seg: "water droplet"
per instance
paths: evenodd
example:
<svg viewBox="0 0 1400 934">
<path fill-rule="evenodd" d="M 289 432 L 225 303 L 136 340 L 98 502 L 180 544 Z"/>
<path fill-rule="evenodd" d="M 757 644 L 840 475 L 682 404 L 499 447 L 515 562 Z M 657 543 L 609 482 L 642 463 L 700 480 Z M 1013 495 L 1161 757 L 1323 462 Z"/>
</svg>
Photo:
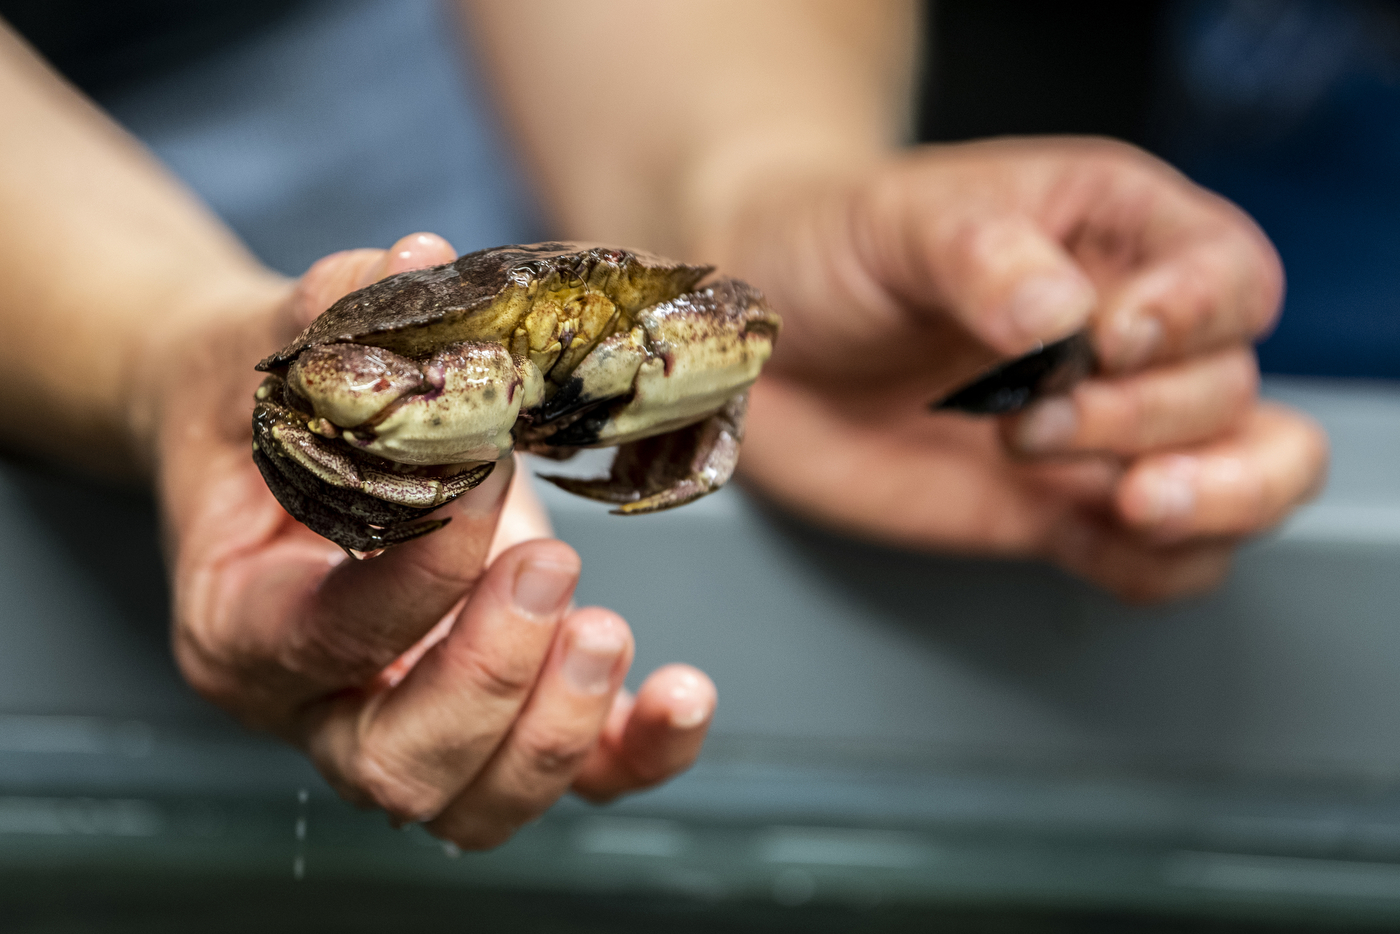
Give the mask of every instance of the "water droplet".
<svg viewBox="0 0 1400 934">
<path fill-rule="evenodd" d="M 305 854 L 308 820 L 309 790 L 302 788 L 297 791 L 297 817 L 294 825 L 295 853 L 293 863 L 293 878 L 298 881 L 304 878 L 305 872 Z"/>
</svg>

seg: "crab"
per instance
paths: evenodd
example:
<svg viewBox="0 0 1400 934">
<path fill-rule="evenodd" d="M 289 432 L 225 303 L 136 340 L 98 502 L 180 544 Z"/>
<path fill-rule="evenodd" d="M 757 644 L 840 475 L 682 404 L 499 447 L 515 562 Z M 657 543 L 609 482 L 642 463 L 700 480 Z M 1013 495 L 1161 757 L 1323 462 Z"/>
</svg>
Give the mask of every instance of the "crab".
<svg viewBox="0 0 1400 934">
<path fill-rule="evenodd" d="M 544 477 L 569 492 L 616 505 L 615 514 L 636 515 L 679 506 L 722 487 L 732 477 L 742 436 L 748 391 L 771 352 L 781 324 L 758 291 L 736 279 L 720 279 L 701 285 L 714 269 L 615 248 L 552 242 L 494 248 L 464 255 L 451 263 L 392 276 L 338 300 L 286 347 L 257 364 L 267 376 L 255 393 L 252 455 L 268 486 L 287 511 L 314 531 L 360 556 L 428 534 L 449 521 L 432 513 L 482 482 L 515 449 L 564 460 L 584 448 L 617 447 L 609 474 L 599 478 Z"/>
</svg>

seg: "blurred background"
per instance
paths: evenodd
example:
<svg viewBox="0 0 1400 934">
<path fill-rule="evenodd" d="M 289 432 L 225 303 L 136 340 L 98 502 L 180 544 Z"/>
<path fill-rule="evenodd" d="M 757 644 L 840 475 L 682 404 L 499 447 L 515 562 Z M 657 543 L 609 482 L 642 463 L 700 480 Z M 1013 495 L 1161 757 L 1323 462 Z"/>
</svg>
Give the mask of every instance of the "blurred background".
<svg viewBox="0 0 1400 934">
<path fill-rule="evenodd" d="M 1044 567 L 932 558 L 858 544 L 803 525 L 733 487 L 682 511 L 626 522 L 580 500 L 549 496 L 558 531 L 585 559 L 580 601 L 613 605 L 638 633 L 637 672 L 680 659 L 709 670 L 722 694 L 713 737 L 698 767 L 667 787 L 600 810 L 568 799 L 498 852 L 466 855 L 341 804 L 297 754 L 238 728 L 184 688 L 169 657 L 158 525 L 150 502 L 11 461 L 0 464 L 0 867 L 0 931 L 65 931 L 458 929 L 471 925 L 545 931 L 691 930 L 1208 931 L 1394 929 L 1400 925 L 1400 473 L 1400 163 L 1400 3 L 1290 0 L 1061 1 L 947 0 L 930 8 L 918 136 L 924 141 L 1063 131 L 1117 136 L 1151 149 L 1254 214 L 1281 249 L 1290 282 L 1283 324 L 1259 347 L 1269 393 L 1312 412 L 1332 434 L 1335 461 L 1329 489 L 1276 534 L 1247 548 L 1229 584 L 1210 599 L 1133 611 Z M 445 8 L 427 0 L 125 0 L 0 0 L 0 14 L 170 165 L 271 265 L 293 275 L 324 253 L 435 229 L 464 251 L 547 236 Z"/>
</svg>

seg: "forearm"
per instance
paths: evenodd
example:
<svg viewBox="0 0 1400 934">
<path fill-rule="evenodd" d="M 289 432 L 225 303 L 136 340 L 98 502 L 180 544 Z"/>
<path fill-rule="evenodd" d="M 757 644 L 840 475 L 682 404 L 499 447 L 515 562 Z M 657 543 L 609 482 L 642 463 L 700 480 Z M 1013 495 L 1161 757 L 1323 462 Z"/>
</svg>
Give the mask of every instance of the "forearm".
<svg viewBox="0 0 1400 934">
<path fill-rule="evenodd" d="M 739 204 L 744 190 L 775 173 L 786 179 L 845 171 L 876 158 L 907 135 L 909 93 L 916 55 L 917 9 L 910 0 L 779 0 L 690 3 L 623 0 L 589 3 L 535 0 L 506 4 L 464 1 L 469 27 L 494 79 L 504 115 L 540 179 L 560 229 L 569 237 L 636 244 L 687 257 L 695 252 L 697 235 Z"/>
<path fill-rule="evenodd" d="M 54 74 L 0 22 L 0 194 L 0 361 L 12 387 L 23 387 L 23 402 L 11 407 L 5 446 L 97 467 L 105 473 L 133 473 L 149 466 L 154 399 L 148 383 L 165 342 L 192 319 L 270 292 L 273 281 L 225 229 L 136 142 Z"/>
</svg>

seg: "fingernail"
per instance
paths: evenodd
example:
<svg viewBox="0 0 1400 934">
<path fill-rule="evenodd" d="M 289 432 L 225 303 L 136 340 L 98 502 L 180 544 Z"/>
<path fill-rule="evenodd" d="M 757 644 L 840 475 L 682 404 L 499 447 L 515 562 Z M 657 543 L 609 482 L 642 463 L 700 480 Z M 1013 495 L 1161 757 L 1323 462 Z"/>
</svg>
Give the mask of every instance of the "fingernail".
<svg viewBox="0 0 1400 934">
<path fill-rule="evenodd" d="M 1082 326 L 1097 300 L 1091 285 L 1080 276 L 1070 273 L 1032 276 L 1017 288 L 1010 301 L 1009 314 L 1012 321 L 1025 337 L 1044 342 L 1064 336 Z"/>
<path fill-rule="evenodd" d="M 1141 487 L 1146 503 L 1146 509 L 1142 519 L 1149 523 L 1160 524 L 1189 517 L 1195 507 L 1197 482 L 1201 466 L 1195 457 L 1179 456 L 1144 476 L 1141 481 Z"/>
<path fill-rule="evenodd" d="M 1029 409 L 1016 424 L 1012 437 L 1013 446 L 1020 451 L 1031 454 L 1048 453 L 1065 449 L 1072 441 L 1078 429 L 1077 409 L 1072 400 L 1066 397 L 1054 397 L 1038 402 Z"/>
<path fill-rule="evenodd" d="M 518 572 L 514 584 L 513 599 L 517 607 L 532 615 L 547 615 L 561 610 L 571 594 L 576 583 L 576 574 L 572 567 L 546 562 L 526 562 Z"/>
<path fill-rule="evenodd" d="M 705 690 L 699 678 L 692 674 L 687 676 L 670 690 L 671 705 L 670 724 L 675 729 L 693 729 L 707 720 L 713 710 L 712 697 L 709 691 Z"/>
<path fill-rule="evenodd" d="M 1148 362 L 1157 351 L 1163 336 L 1163 327 L 1158 319 L 1148 314 L 1122 314 L 1114 321 L 1105 354 L 1105 363 L 1113 370 L 1131 370 L 1139 368 Z"/>
<path fill-rule="evenodd" d="M 592 624 L 575 631 L 561 669 L 565 679 L 577 692 L 585 694 L 602 694 L 610 688 L 613 670 L 626 644 L 625 635 L 614 626 L 603 624 Z"/>
</svg>

